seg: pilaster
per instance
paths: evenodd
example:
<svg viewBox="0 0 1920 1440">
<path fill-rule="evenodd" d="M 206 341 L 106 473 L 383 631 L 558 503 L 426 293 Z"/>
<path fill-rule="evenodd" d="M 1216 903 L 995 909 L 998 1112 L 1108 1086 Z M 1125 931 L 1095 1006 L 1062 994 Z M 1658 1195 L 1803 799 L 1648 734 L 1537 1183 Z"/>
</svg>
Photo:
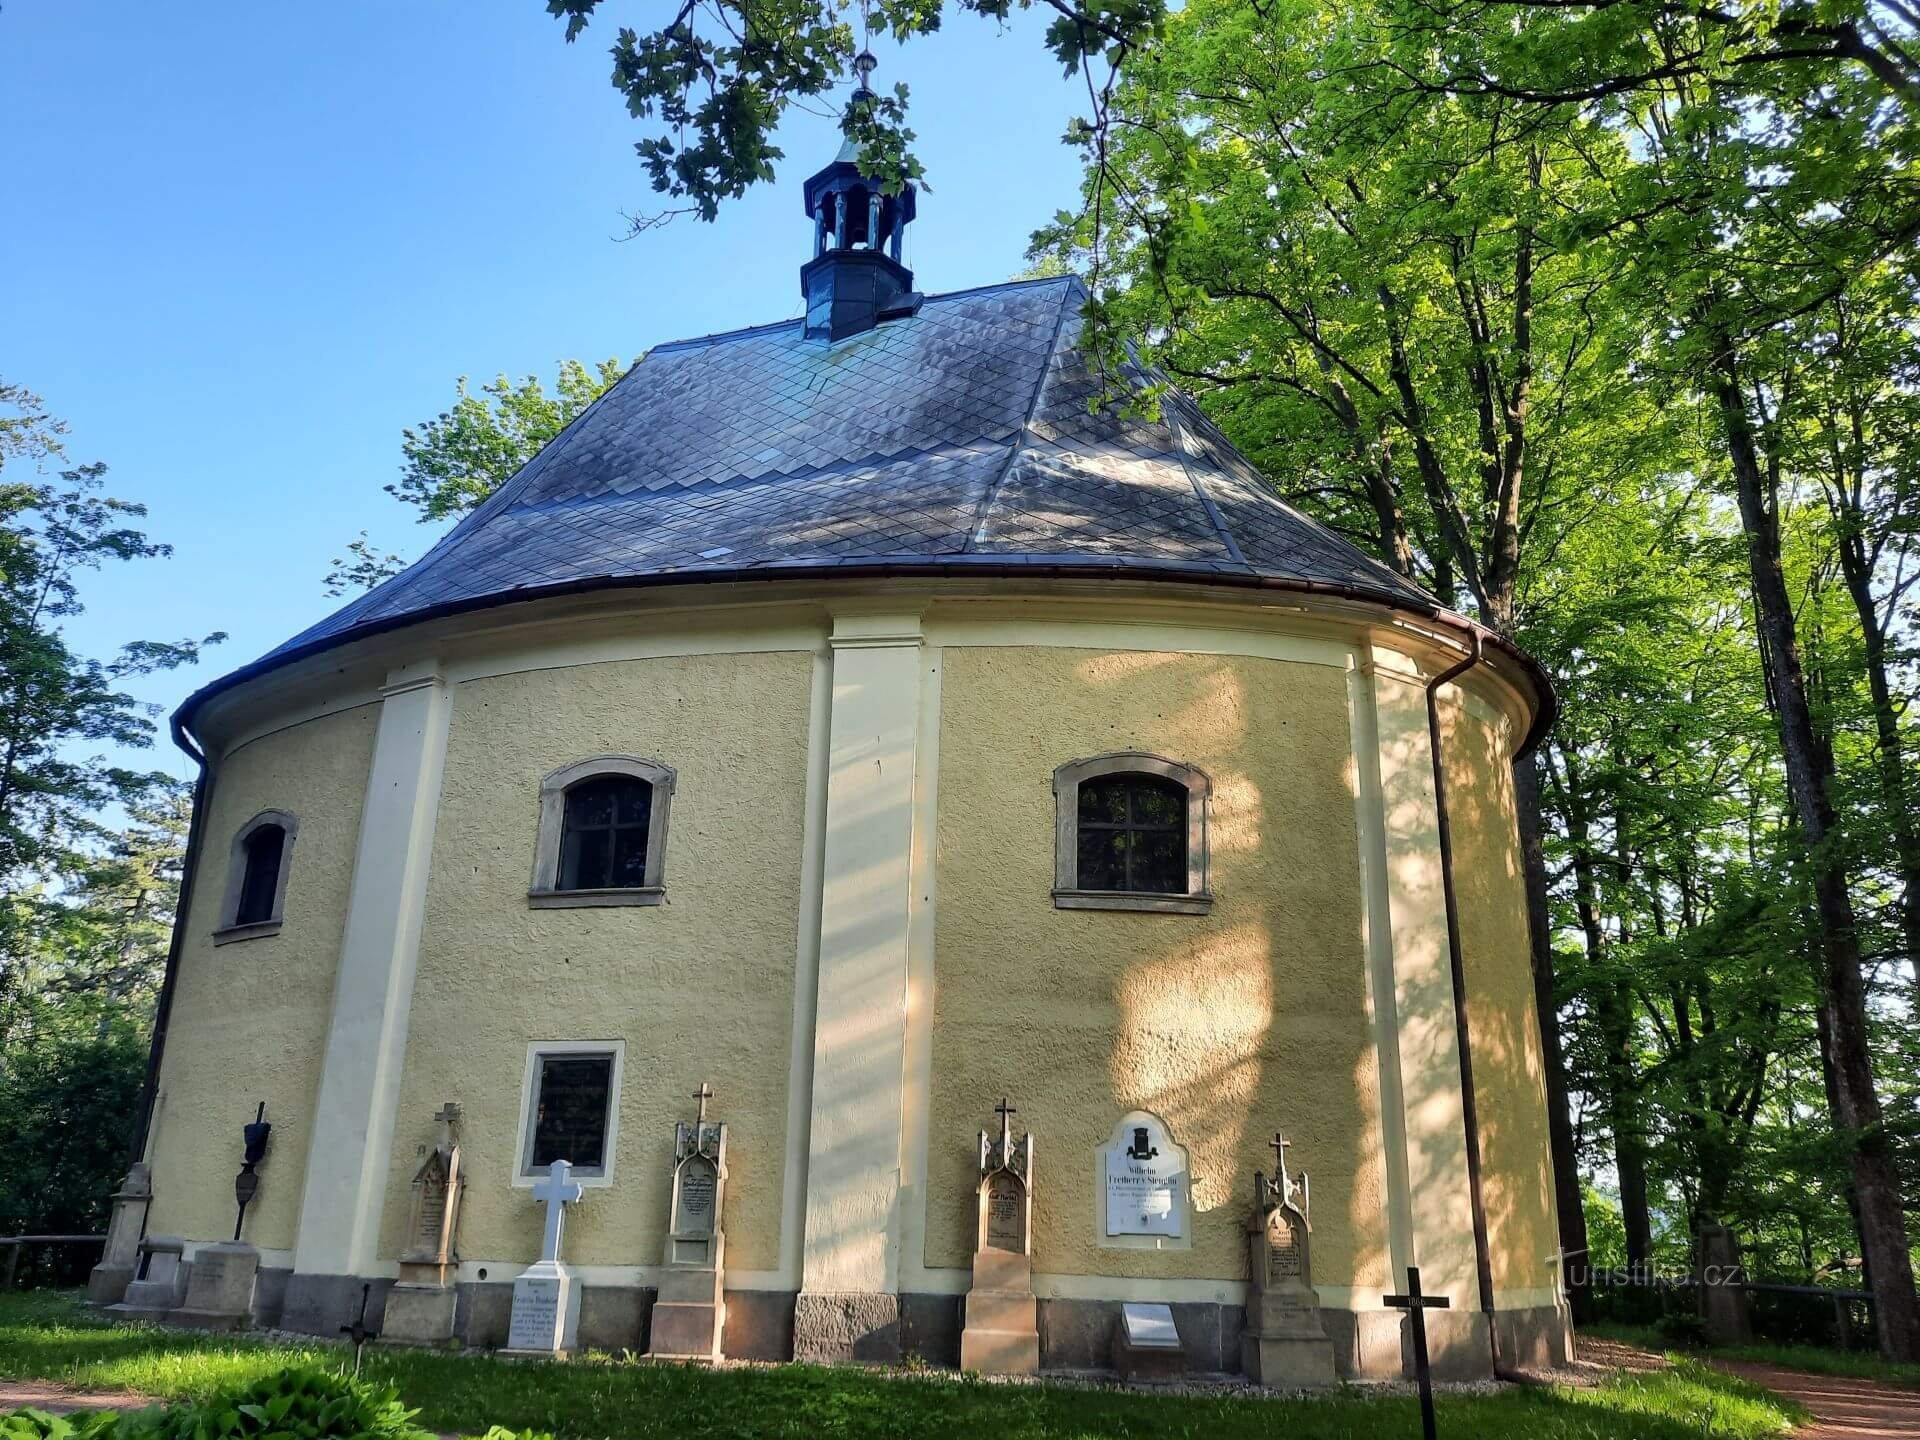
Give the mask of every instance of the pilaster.
<svg viewBox="0 0 1920 1440">
<path fill-rule="evenodd" d="M 837 615 L 830 639 L 832 672 L 819 957 L 802 1282 L 795 1313 L 794 1354 L 799 1359 L 898 1361 L 900 1351 L 899 1314 L 902 1161 L 915 768 L 920 711 L 922 631 L 917 613 Z"/>
<path fill-rule="evenodd" d="M 434 661 L 394 670 L 384 685 L 315 1113 L 285 1324 L 325 1319 L 357 1291 L 352 1277 L 373 1274 L 407 1032 L 451 706 L 450 690 Z"/>
</svg>

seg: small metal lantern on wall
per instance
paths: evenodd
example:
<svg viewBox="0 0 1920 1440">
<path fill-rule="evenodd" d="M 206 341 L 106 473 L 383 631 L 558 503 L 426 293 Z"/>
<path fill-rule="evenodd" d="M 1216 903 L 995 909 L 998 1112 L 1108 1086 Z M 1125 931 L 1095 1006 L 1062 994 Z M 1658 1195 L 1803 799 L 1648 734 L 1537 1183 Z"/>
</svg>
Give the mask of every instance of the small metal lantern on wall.
<svg viewBox="0 0 1920 1440">
<path fill-rule="evenodd" d="M 265 1103 L 260 1101 L 254 1121 L 243 1126 L 243 1166 L 235 1178 L 234 1190 L 238 1208 L 234 1237 L 235 1243 L 240 1240 L 246 1209 L 257 1193 L 260 1181 L 256 1168 L 265 1159 L 272 1125 L 264 1120 Z"/>
</svg>

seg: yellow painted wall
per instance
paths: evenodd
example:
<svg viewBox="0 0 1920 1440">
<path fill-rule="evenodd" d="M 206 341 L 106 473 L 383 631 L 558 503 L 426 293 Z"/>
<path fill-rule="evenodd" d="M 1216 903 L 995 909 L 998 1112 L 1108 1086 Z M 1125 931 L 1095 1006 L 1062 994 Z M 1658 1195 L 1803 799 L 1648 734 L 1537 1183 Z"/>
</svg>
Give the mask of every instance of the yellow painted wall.
<svg viewBox="0 0 1920 1440">
<path fill-rule="evenodd" d="M 1268 1140 L 1278 1126 L 1296 1143 L 1290 1160 L 1313 1173 L 1315 1280 L 1377 1287 L 1388 1279 L 1375 1054 L 1366 1021 L 1362 899 L 1345 675 L 1332 666 L 1243 658 L 1075 649 L 952 647 L 943 650 L 938 794 L 933 1055 L 925 1264 L 966 1266 L 974 1237 L 975 1134 L 1005 1092 L 1036 1136 L 1034 1263 L 1041 1272 L 1169 1278 L 1245 1278 L 1242 1226 L 1257 1169 L 1273 1173 Z M 1202 916 L 1054 909 L 1054 768 L 1067 761 L 1117 749 L 1144 749 L 1202 767 L 1212 778 L 1212 913 Z M 1097 1246 L 1095 1152 L 1127 1109 L 1158 1112 L 1191 1155 L 1196 1213 L 1191 1250 L 1151 1252 Z"/>
<path fill-rule="evenodd" d="M 232 1182 L 243 1154 L 240 1131 L 263 1099 L 274 1128 L 260 1189 L 248 1213 L 245 1238 L 265 1248 L 291 1249 L 296 1235 L 314 1103 L 326 1041 L 378 708 L 363 706 L 273 733 L 245 744 L 215 764 L 205 834 L 181 958 L 151 1143 L 154 1195 L 148 1231 L 207 1241 L 231 1238 L 234 1214 Z M 233 835 L 247 820 L 266 808 L 289 810 L 299 819 L 286 892 L 283 929 L 276 935 L 216 946 L 211 941 L 227 891 Z"/>
<path fill-rule="evenodd" d="M 1482 720 L 1449 705 L 1442 712 L 1457 893 L 1482 1152 L 1483 1181 L 1495 1286 L 1503 1290 L 1547 1287 L 1554 1273 L 1546 1258 L 1557 1249 L 1542 1051 L 1533 994 L 1525 895 L 1511 768 L 1502 739 Z"/>
<path fill-rule="evenodd" d="M 804 651 L 656 658 L 514 674 L 459 684 L 454 701 L 380 1251 L 391 1260 L 404 1248 L 411 1178 L 441 1102 L 460 1101 L 468 1185 L 458 1248 L 468 1260 L 528 1260 L 539 1254 L 541 1208 L 511 1185 L 528 1041 L 624 1039 L 626 1054 L 613 1186 L 594 1190 L 568 1217 L 566 1259 L 581 1264 L 659 1264 L 664 1244 L 674 1120 L 690 1116 L 689 1094 L 704 1079 L 716 1088 L 715 1114 L 730 1122 L 731 1172 L 725 1213 L 730 1267 L 769 1270 L 778 1262 L 812 662 Z M 664 865 L 667 903 L 658 907 L 529 909 L 541 779 L 559 767 L 602 752 L 658 759 L 677 770 Z"/>
</svg>

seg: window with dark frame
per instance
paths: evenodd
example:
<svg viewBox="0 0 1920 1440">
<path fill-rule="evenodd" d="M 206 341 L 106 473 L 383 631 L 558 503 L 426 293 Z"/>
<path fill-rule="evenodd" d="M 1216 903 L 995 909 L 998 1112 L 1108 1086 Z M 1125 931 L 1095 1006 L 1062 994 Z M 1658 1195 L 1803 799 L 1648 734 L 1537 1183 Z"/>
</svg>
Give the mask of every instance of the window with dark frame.
<svg viewBox="0 0 1920 1440">
<path fill-rule="evenodd" d="M 277 824 L 263 824 L 254 829 L 244 840 L 244 868 L 235 915 L 231 923 L 236 926 L 262 924 L 273 920 L 279 881 L 286 845 L 286 830 Z"/>
<path fill-rule="evenodd" d="M 563 891 L 640 888 L 645 884 L 648 839 L 653 807 L 653 786 L 647 781 L 628 775 L 601 775 L 578 782 L 566 791 L 557 887 Z"/>
<path fill-rule="evenodd" d="M 557 1159 L 563 1159 L 586 1172 L 604 1171 L 615 1056 L 609 1052 L 543 1054 L 539 1058 L 535 1086 L 532 1138 L 526 1162 L 527 1173 L 538 1173 Z"/>
<path fill-rule="evenodd" d="M 1178 781 L 1150 774 L 1120 773 L 1086 779 L 1079 784 L 1077 824 L 1077 885 L 1083 891 L 1183 895 L 1189 891 L 1187 787 Z"/>
</svg>

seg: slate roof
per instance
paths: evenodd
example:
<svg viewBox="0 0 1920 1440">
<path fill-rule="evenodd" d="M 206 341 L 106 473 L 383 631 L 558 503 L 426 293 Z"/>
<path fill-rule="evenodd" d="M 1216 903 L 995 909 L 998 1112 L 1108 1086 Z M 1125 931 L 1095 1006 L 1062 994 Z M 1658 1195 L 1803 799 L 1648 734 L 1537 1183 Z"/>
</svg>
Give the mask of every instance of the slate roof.
<svg viewBox="0 0 1920 1440">
<path fill-rule="evenodd" d="M 1279 498 L 1189 398 L 1175 389 L 1163 392 L 1157 421 L 1089 405 L 1101 388 L 1080 345 L 1085 288 L 1065 276 L 927 297 L 916 313 L 828 346 L 793 321 L 657 346 L 518 473 L 413 565 L 251 664 L 195 692 L 175 715 L 181 724 L 211 695 L 303 654 L 431 616 L 598 586 L 861 573 L 1076 575 L 1266 585 L 1349 594 L 1426 615 L 1444 614 L 1434 599 Z M 1158 378 L 1135 367 L 1125 380 L 1136 387 Z"/>
<path fill-rule="evenodd" d="M 1088 408 L 1099 386 L 1079 346 L 1084 289 L 1067 276 L 928 297 L 917 313 L 832 345 L 804 338 L 800 320 L 658 346 L 420 561 L 273 651 L 267 662 L 423 613 L 529 596 L 552 587 L 828 571 L 850 566 L 953 571 L 1013 565 L 1165 574 L 1170 578 L 1273 579 L 1359 591 L 1386 603 L 1432 612 L 1433 599 L 1279 498 L 1184 394 L 1165 395 L 1157 422 Z"/>
</svg>

